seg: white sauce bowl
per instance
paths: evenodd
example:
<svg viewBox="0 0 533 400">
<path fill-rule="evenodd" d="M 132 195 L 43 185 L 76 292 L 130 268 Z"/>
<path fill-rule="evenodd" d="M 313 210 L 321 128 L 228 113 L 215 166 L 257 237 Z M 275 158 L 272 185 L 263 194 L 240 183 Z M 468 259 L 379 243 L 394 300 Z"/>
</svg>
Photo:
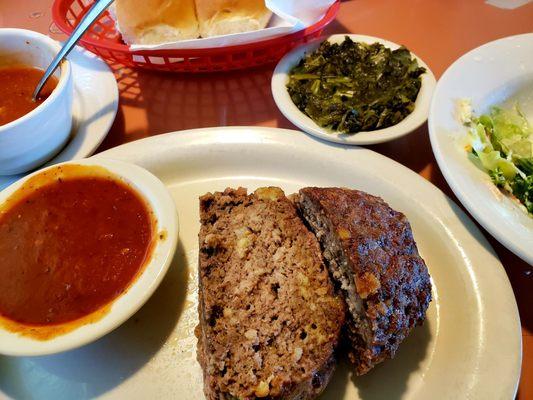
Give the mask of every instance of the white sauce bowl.
<svg viewBox="0 0 533 400">
<path fill-rule="evenodd" d="M 167 272 L 176 249 L 178 237 L 178 219 L 177 212 L 173 199 L 165 186 L 158 178 L 139 166 L 132 164 L 98 157 L 58 164 L 35 172 L 21 179 L 0 193 L 0 204 L 2 204 L 20 188 L 29 179 L 45 171 L 55 169 L 64 165 L 77 165 L 102 167 L 131 187 L 135 191 L 139 193 L 146 202 L 153 213 L 155 224 L 154 230 L 155 234 L 151 256 L 127 290 L 105 306 L 106 310 L 101 319 L 81 325 L 66 333 L 46 340 L 41 340 L 14 332 L 0 325 L 0 354 L 15 356 L 32 356 L 52 354 L 76 348 L 94 341 L 115 329 L 141 308 L 158 287 Z M 164 234 L 162 239 L 159 234 Z"/>
<path fill-rule="evenodd" d="M 369 44 L 379 43 L 393 50 L 398 49 L 401 45 L 379 38 L 370 36 L 351 34 L 337 34 L 295 48 L 281 59 L 276 67 L 272 78 L 271 89 L 276 104 L 283 115 L 291 122 L 305 132 L 324 140 L 347 145 L 369 145 L 381 143 L 397 139 L 414 131 L 426 122 L 433 92 L 436 84 L 436 80 L 428 65 L 412 52 L 411 56 L 418 61 L 419 66 L 423 67 L 427 70 L 421 77 L 421 87 L 415 102 L 415 109 L 400 122 L 390 127 L 371 131 L 363 131 L 353 134 L 342 134 L 320 126 L 311 118 L 298 109 L 290 97 L 287 87 L 289 80 L 290 71 L 308 54 L 316 50 L 324 40 L 334 43 L 342 43 L 347 35 L 355 42 L 361 42 Z"/>
</svg>

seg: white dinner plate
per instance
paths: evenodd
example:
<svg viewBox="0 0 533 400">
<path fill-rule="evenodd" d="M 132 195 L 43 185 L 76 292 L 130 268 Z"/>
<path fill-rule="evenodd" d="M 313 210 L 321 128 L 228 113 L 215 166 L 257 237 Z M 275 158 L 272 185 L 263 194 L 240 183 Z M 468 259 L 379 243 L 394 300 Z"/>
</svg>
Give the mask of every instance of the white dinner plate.
<svg viewBox="0 0 533 400">
<path fill-rule="evenodd" d="M 240 127 L 206 129 L 177 132 L 133 142 L 105 152 L 100 156 L 135 163 L 149 170 L 166 184 L 176 203 L 180 221 L 178 250 L 167 275 L 156 292 L 143 308 L 122 326 L 98 341 L 79 349 L 53 356 L 30 358 L 0 357 L 0 393 L 13 398 L 84 399 L 99 397 L 110 399 L 168 399 L 195 400 L 203 398 L 201 369 L 196 360 L 196 340 L 193 331 L 197 321 L 197 263 L 199 220 L 198 197 L 207 192 L 232 187 L 245 186 L 252 190 L 259 186 L 278 185 L 290 194 L 307 185 L 352 187 L 383 197 L 392 207 L 405 213 L 409 219 L 422 256 L 426 260 L 433 282 L 433 299 L 424 325 L 415 329 L 401 346 L 394 360 L 388 360 L 363 377 L 355 377 L 344 358 L 321 399 L 511 399 L 516 392 L 521 366 L 521 332 L 516 303 L 506 274 L 493 250 L 471 220 L 443 193 L 418 175 L 397 163 L 369 150 L 355 147 L 328 146 L 298 131 Z"/>
<path fill-rule="evenodd" d="M 436 82 L 434 75 L 426 63 L 412 52 L 412 56 L 417 59 L 419 65 L 427 70 L 421 77 L 421 87 L 415 103 L 415 110 L 403 120 L 397 124 L 387 128 L 373 131 L 360 132 L 355 134 L 340 134 L 326 128 L 321 127 L 299 109 L 291 99 L 286 86 L 289 81 L 290 70 L 307 54 L 317 49 L 325 38 L 298 47 L 283 57 L 276 67 L 272 78 L 271 89 L 276 104 L 283 115 L 296 126 L 306 132 L 327 141 L 351 145 L 368 145 L 381 143 L 393 140 L 409 134 L 426 122 L 432 97 Z M 397 49 L 401 45 L 379 38 L 365 35 L 347 34 L 335 34 L 326 39 L 332 43 L 342 43 L 347 35 L 355 42 L 372 43 L 380 43 L 391 49 Z"/>
<path fill-rule="evenodd" d="M 474 110 L 477 115 L 488 111 L 490 106 L 517 100 L 521 103 L 521 109 L 533 124 L 533 34 L 524 34 L 494 41 L 473 50 L 458 59 L 444 74 L 437 85 L 430 112 L 428 124 L 433 151 L 444 176 L 458 198 L 479 223 L 499 241 L 510 250 L 533 266 L 533 219 L 513 200 L 505 196 L 493 185 L 488 174 L 479 168 L 468 158 L 465 149 L 467 128 L 463 127 L 457 115 L 457 102 L 461 99 L 471 99 Z"/>
<path fill-rule="evenodd" d="M 117 113 L 119 97 L 117 84 L 113 73 L 104 61 L 94 54 L 80 47 L 76 47 L 67 57 L 71 62 L 74 88 L 73 111 L 73 126 L 71 137 L 63 149 L 50 161 L 45 165 L 51 165 L 63 162 L 87 157 L 91 155 L 103 141 L 110 129 Z M 0 190 L 6 187 L 27 174 L 18 174 L 9 176 L 0 176 Z"/>
</svg>

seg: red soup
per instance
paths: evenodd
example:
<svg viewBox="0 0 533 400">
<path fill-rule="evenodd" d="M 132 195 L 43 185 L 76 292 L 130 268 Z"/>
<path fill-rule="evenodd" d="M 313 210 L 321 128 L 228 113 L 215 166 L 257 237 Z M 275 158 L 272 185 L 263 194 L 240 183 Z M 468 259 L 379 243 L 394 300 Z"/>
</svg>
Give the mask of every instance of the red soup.
<svg viewBox="0 0 533 400">
<path fill-rule="evenodd" d="M 58 81 L 55 77 L 50 77 L 36 102 L 32 100 L 32 94 L 37 84 L 44 74 L 44 71 L 36 68 L 23 66 L 0 68 L 0 126 L 13 121 L 25 115 L 37 107 L 48 98 L 57 85 Z"/>
<path fill-rule="evenodd" d="M 9 320 L 28 325 L 38 326 L 60 324 L 81 318 L 97 310 L 110 302 L 126 290 L 150 256 L 152 246 L 153 230 L 152 215 L 143 199 L 127 185 L 115 179 L 96 176 L 63 179 L 59 178 L 36 189 L 29 191 L 0 211 L 0 315 Z"/>
</svg>

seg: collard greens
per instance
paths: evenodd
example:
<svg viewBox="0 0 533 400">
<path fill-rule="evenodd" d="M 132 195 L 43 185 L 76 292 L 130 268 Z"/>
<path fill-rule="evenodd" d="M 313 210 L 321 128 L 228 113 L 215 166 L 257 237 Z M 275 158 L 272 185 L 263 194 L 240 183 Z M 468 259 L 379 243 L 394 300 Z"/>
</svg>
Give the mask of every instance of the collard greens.
<svg viewBox="0 0 533 400">
<path fill-rule="evenodd" d="M 425 72 L 404 46 L 394 51 L 379 43 L 369 44 L 354 42 L 348 37 L 340 44 L 332 44 L 327 41 L 323 42 L 317 50 L 303 58 L 297 66 L 292 69 L 287 87 L 292 100 L 298 108 L 315 121 L 320 126 L 329 128 L 340 133 L 352 133 L 381 129 L 397 124 L 414 110 L 416 99 L 421 86 L 420 75 Z"/>
</svg>

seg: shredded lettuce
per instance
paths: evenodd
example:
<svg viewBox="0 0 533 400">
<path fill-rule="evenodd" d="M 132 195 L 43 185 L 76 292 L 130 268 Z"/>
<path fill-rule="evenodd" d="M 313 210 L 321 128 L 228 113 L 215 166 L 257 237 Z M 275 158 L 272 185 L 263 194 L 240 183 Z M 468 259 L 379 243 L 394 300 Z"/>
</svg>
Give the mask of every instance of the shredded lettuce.
<svg viewBox="0 0 533 400">
<path fill-rule="evenodd" d="M 476 117 L 472 112 L 470 104 L 464 100 L 459 103 L 461 121 L 469 128 L 467 137 L 470 148 L 471 155 L 478 160 L 488 173 L 495 185 L 515 196 L 525 207 L 529 213 L 533 214 L 533 128 L 529 122 L 522 113 L 517 105 L 513 108 L 508 109 L 496 106 L 491 108 L 489 113 Z"/>
</svg>

